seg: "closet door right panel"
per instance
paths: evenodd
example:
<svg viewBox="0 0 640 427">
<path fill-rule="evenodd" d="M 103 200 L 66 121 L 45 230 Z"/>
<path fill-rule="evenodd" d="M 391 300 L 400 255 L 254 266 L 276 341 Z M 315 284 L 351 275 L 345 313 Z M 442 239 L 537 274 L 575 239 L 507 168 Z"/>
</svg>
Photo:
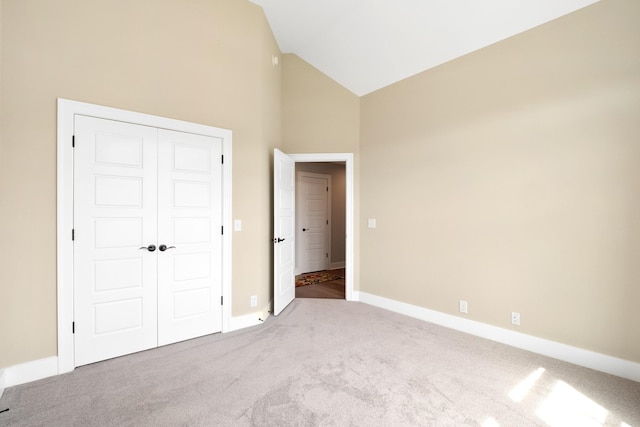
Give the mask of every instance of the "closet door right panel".
<svg viewBox="0 0 640 427">
<path fill-rule="evenodd" d="M 207 136 L 164 130 L 158 130 L 158 344 L 163 345 L 221 331 L 222 312 L 221 307 L 222 269 L 221 255 L 222 239 L 222 208 L 221 201 L 222 179 L 222 139 Z"/>
</svg>

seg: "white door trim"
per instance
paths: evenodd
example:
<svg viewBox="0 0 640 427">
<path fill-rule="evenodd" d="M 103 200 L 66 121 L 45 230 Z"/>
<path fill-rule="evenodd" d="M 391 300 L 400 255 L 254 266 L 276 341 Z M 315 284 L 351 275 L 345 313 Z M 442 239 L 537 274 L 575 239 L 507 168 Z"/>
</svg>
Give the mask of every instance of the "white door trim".
<svg viewBox="0 0 640 427">
<path fill-rule="evenodd" d="M 324 250 L 328 255 L 326 262 L 326 270 L 330 269 L 332 252 L 331 251 L 332 244 L 331 239 L 331 230 L 333 226 L 331 214 L 332 214 L 332 176 L 329 174 L 315 173 L 304 171 L 297 171 L 296 175 L 296 257 L 295 276 L 306 272 L 298 262 L 303 259 L 302 255 L 304 250 L 302 246 L 302 232 L 299 226 L 299 221 L 302 217 L 301 213 L 302 209 L 300 203 L 302 200 L 301 190 L 302 186 L 302 177 L 308 177 L 326 179 L 328 188 L 327 193 L 327 205 L 326 203 L 328 226 L 325 230 L 325 245 Z"/>
<path fill-rule="evenodd" d="M 57 316 L 58 374 L 72 371 L 75 367 L 74 352 L 74 340 L 72 331 L 73 313 L 73 245 L 71 239 L 73 224 L 73 158 L 72 141 L 74 130 L 74 118 L 77 114 L 177 131 L 217 137 L 223 136 L 222 150 L 224 158 L 222 197 L 223 201 L 222 224 L 227 231 L 222 238 L 222 294 L 226 301 L 222 308 L 222 332 L 230 331 L 231 311 L 231 266 L 232 261 L 231 238 L 232 156 L 232 132 L 229 130 L 167 118 L 58 98 L 57 137 Z"/>
<path fill-rule="evenodd" d="M 355 265 L 354 256 L 355 238 L 354 231 L 354 158 L 353 153 L 315 153 L 311 154 L 288 154 L 296 162 L 345 162 L 346 186 L 346 218 L 345 255 L 346 259 L 345 290 L 345 299 L 348 301 L 355 301 L 354 296 L 354 269 Z"/>
</svg>

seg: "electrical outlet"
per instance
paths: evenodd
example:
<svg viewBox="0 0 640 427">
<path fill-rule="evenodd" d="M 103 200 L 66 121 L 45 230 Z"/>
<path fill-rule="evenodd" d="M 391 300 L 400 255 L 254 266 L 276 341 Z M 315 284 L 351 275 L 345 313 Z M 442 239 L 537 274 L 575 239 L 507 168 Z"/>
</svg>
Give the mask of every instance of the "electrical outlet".
<svg viewBox="0 0 640 427">
<path fill-rule="evenodd" d="M 459 303 L 459 311 L 462 313 L 468 313 L 468 305 L 467 301 L 463 300 L 460 300 Z"/>
<path fill-rule="evenodd" d="M 257 307 L 258 303 L 258 297 L 255 295 L 254 295 L 250 297 L 250 306 L 253 307 Z"/>
<path fill-rule="evenodd" d="M 511 324 L 519 326 L 520 324 L 520 313 L 516 312 L 511 312 Z"/>
</svg>

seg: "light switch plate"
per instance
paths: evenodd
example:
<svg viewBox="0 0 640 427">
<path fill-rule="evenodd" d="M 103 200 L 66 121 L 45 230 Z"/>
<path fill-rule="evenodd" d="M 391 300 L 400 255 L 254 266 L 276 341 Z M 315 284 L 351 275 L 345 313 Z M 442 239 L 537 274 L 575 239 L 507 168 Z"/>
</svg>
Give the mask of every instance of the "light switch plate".
<svg viewBox="0 0 640 427">
<path fill-rule="evenodd" d="M 376 228 L 376 219 L 368 219 L 368 228 Z"/>
<path fill-rule="evenodd" d="M 234 220 L 234 231 L 241 231 L 242 229 L 242 221 L 238 219 L 236 220 Z"/>
</svg>

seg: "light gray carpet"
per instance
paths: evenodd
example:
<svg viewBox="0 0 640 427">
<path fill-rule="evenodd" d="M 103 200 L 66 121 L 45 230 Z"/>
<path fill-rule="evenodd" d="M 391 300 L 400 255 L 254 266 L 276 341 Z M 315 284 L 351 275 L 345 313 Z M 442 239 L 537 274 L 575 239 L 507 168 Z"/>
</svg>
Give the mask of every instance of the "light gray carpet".
<svg viewBox="0 0 640 427">
<path fill-rule="evenodd" d="M 229 334 L 218 334 L 78 368 L 72 373 L 6 389 L 0 404 L 0 409 L 9 408 L 0 418 L 1 426 L 147 426 L 285 426 L 289 425 L 356 426 L 553 426 L 593 426 L 640 427 L 640 384 L 547 358 L 362 304 L 337 300 L 299 299 L 277 318 L 270 317 L 263 325 Z M 535 382 L 530 375 L 536 372 L 541 375 Z M 531 387 L 522 387 L 528 377 Z"/>
</svg>

